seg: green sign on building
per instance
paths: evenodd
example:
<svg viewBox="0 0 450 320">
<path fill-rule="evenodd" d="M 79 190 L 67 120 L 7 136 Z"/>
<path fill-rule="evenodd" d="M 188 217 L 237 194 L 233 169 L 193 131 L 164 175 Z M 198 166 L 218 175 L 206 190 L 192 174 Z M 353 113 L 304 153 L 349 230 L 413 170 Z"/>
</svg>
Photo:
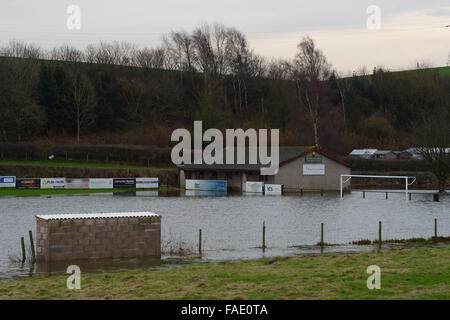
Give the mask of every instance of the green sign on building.
<svg viewBox="0 0 450 320">
<path fill-rule="evenodd" d="M 317 154 L 313 155 L 311 154 L 307 154 L 305 158 L 305 163 L 312 164 L 322 163 L 322 156 Z"/>
</svg>

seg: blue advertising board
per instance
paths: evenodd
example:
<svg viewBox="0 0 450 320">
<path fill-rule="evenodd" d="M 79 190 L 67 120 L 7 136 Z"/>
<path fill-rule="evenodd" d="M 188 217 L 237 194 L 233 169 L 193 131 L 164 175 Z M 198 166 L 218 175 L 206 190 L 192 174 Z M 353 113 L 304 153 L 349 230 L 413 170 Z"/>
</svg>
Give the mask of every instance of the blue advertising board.
<svg viewBox="0 0 450 320">
<path fill-rule="evenodd" d="M 226 192 L 227 190 L 227 181 L 221 180 L 193 180 L 187 179 L 186 182 L 186 188 L 187 190 L 208 191 L 222 191 Z"/>
<path fill-rule="evenodd" d="M 1 176 L 0 179 L 0 187 L 7 187 L 14 188 L 16 185 L 16 177 L 14 176 Z"/>
</svg>

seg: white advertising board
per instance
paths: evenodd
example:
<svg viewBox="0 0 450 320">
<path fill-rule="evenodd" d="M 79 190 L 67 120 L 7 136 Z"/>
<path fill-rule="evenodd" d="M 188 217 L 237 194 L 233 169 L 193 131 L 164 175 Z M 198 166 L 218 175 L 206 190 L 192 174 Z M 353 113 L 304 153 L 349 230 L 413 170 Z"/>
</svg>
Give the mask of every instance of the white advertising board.
<svg viewBox="0 0 450 320">
<path fill-rule="evenodd" d="M 0 179 L 0 187 L 12 187 L 12 188 L 16 187 L 16 177 L 14 176 L 1 176 Z"/>
<path fill-rule="evenodd" d="M 40 188 L 43 189 L 65 189 L 66 183 L 66 178 L 41 178 L 40 181 Z"/>
<path fill-rule="evenodd" d="M 303 175 L 308 176 L 312 176 L 325 175 L 325 165 L 323 164 L 303 164 Z"/>
<path fill-rule="evenodd" d="M 157 178 L 136 178 L 136 188 L 158 188 L 159 186 L 159 178 L 155 177 Z"/>
<path fill-rule="evenodd" d="M 250 193 L 263 193 L 264 186 L 264 182 L 248 182 L 247 180 L 245 187 L 245 192 Z"/>
<path fill-rule="evenodd" d="M 265 194 L 268 195 L 282 195 L 282 185 L 274 184 L 266 184 L 264 187 Z"/>
<path fill-rule="evenodd" d="M 89 189 L 89 179 L 66 179 L 66 189 Z"/>
<path fill-rule="evenodd" d="M 89 189 L 113 189 L 113 179 L 100 179 L 96 178 L 98 179 L 89 179 Z"/>
</svg>

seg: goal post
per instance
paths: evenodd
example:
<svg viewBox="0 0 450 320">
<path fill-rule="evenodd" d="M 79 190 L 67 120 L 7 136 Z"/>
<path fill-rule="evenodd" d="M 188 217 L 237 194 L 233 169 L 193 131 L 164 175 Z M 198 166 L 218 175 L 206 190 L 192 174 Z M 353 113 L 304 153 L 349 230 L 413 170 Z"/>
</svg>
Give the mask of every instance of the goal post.
<svg viewBox="0 0 450 320">
<path fill-rule="evenodd" d="M 385 178 L 400 179 L 405 179 L 405 198 L 407 202 L 408 200 L 408 186 L 412 184 L 416 181 L 416 177 L 400 176 L 388 176 L 368 175 L 355 175 L 341 174 L 340 177 L 340 198 L 343 199 L 343 183 L 349 182 L 348 181 L 352 178 L 380 178 L 387 179 Z M 413 179 L 411 183 L 409 183 L 409 178 Z M 345 181 L 343 181 L 343 178 L 349 178 Z"/>
</svg>

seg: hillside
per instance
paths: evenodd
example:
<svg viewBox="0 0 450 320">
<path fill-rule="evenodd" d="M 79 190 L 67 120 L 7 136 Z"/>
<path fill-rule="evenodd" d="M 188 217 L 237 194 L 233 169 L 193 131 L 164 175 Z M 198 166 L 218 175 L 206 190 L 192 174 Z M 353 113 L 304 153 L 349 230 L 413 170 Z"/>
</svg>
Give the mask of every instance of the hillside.
<svg viewBox="0 0 450 320">
<path fill-rule="evenodd" d="M 170 146 L 170 134 L 176 128 L 182 127 L 191 128 L 194 120 L 202 119 L 204 127 L 227 128 L 280 128 L 282 145 L 310 145 L 314 142 L 310 116 L 299 100 L 295 82 L 268 69 L 260 74 L 247 73 L 222 75 L 193 71 L 167 70 L 115 65 L 1 57 L 0 62 L 0 141 L 13 143 L 30 141 L 49 144 L 92 144 L 157 146 L 165 148 Z M 376 146 L 380 148 L 401 149 L 411 146 L 414 142 L 412 130 L 424 115 L 436 113 L 436 110 L 449 108 L 450 94 L 450 66 L 425 70 L 413 70 L 398 72 L 386 72 L 380 69 L 370 75 L 342 79 L 328 78 L 321 94 L 320 125 L 319 134 L 322 148 L 338 154 L 344 154 L 356 147 Z M 78 106 L 75 102 L 75 95 L 82 92 L 83 96 Z"/>
</svg>

